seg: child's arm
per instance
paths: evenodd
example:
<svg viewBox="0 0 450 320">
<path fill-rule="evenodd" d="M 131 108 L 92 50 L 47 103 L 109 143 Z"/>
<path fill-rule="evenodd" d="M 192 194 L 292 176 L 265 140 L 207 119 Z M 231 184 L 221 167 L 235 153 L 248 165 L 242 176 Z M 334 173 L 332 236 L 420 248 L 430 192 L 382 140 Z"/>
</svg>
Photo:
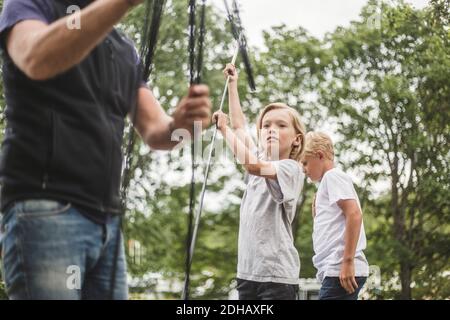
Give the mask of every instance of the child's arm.
<svg viewBox="0 0 450 320">
<path fill-rule="evenodd" d="M 345 244 L 343 260 L 341 268 L 340 276 L 339 276 L 342 287 L 350 294 L 354 292 L 358 287 L 355 278 L 354 258 L 357 244 L 359 239 L 362 222 L 362 213 L 355 199 L 350 199 L 348 200 L 341 200 L 337 202 L 338 206 L 341 208 L 346 219 L 345 236 Z"/>
<path fill-rule="evenodd" d="M 251 136 L 247 133 L 246 128 L 247 122 L 241 106 L 239 96 L 237 82 L 238 84 L 238 74 L 235 66 L 231 64 L 227 64 L 226 68 L 224 69 L 224 73 L 226 77 L 230 77 L 228 88 L 229 103 L 229 107 L 230 121 L 231 127 L 235 132 L 236 136 L 251 150 L 255 150 L 255 145 Z"/>
<path fill-rule="evenodd" d="M 249 146 L 245 145 L 242 140 L 239 139 L 233 130 L 230 129 L 227 124 L 227 116 L 223 112 L 219 111 L 213 115 L 213 121 L 218 124 L 216 125 L 221 132 L 225 139 L 227 144 L 237 159 L 243 166 L 248 173 L 254 175 L 255 175 L 276 180 L 276 169 L 270 162 L 261 160 L 252 152 L 250 151 Z"/>
</svg>

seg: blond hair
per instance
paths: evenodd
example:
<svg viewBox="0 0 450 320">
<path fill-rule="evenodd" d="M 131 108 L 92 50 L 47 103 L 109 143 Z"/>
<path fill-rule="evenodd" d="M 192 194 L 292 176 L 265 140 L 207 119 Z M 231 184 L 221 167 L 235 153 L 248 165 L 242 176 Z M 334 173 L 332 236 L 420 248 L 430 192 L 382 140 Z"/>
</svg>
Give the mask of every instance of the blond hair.
<svg viewBox="0 0 450 320">
<path fill-rule="evenodd" d="M 303 157 L 308 156 L 315 156 L 320 150 L 328 160 L 334 160 L 334 152 L 333 143 L 329 135 L 322 132 L 307 132 L 305 139 L 305 147 Z"/>
<path fill-rule="evenodd" d="M 297 110 L 283 103 L 271 103 L 263 108 L 258 117 L 257 122 L 257 136 L 259 142 L 260 133 L 264 116 L 270 111 L 279 109 L 284 110 L 288 112 L 291 118 L 293 126 L 297 134 L 301 134 L 301 141 L 299 146 L 292 146 L 292 149 L 289 158 L 298 161 L 300 161 L 303 151 L 305 144 L 305 138 L 304 140 L 306 130 L 304 125 L 301 119 L 301 117 Z"/>
</svg>

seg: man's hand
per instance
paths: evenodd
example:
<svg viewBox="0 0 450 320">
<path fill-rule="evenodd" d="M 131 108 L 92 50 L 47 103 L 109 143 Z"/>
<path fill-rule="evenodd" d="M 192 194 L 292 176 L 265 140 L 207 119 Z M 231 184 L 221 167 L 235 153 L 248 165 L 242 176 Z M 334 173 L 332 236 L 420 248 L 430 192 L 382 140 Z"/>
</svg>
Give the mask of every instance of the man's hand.
<svg viewBox="0 0 450 320">
<path fill-rule="evenodd" d="M 339 277 L 341 285 L 349 294 L 353 294 L 358 287 L 358 285 L 356 282 L 355 275 L 354 260 L 352 259 L 344 259 L 343 263 L 342 261 L 341 269 Z"/>
<path fill-rule="evenodd" d="M 184 97 L 179 104 L 172 116 L 174 120 L 173 125 L 174 129 L 184 128 L 193 133 L 193 127 L 195 122 L 201 122 L 202 128 L 203 129 L 210 125 L 211 117 L 211 102 L 209 96 L 209 88 L 205 85 L 195 85 L 190 88 L 188 96 Z"/>
<path fill-rule="evenodd" d="M 229 75 L 230 79 L 229 82 L 232 83 L 237 83 L 238 79 L 238 74 L 236 69 L 234 65 L 232 64 L 227 64 L 223 72 L 226 79 Z"/>
<path fill-rule="evenodd" d="M 213 123 L 215 123 L 216 124 L 218 129 L 223 132 L 227 127 L 228 125 L 228 116 L 221 111 L 218 111 L 213 114 Z"/>
</svg>

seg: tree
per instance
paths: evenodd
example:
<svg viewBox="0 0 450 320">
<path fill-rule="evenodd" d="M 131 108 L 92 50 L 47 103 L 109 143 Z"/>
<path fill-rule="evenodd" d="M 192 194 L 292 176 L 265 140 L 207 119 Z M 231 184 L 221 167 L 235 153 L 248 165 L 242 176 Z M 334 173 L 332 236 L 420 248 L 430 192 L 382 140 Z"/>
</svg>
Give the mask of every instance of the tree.
<svg viewBox="0 0 450 320">
<path fill-rule="evenodd" d="M 400 299 L 423 298 L 428 295 L 419 295 L 423 288 L 431 283 L 439 286 L 435 279 L 443 276 L 448 272 L 449 246 L 449 229 L 448 182 L 450 95 L 449 73 L 450 61 L 448 35 L 448 1 L 433 1 L 432 5 L 423 10 L 416 10 L 401 2 L 395 7 L 371 1 L 368 6 L 380 6 L 382 11 L 380 28 L 373 28 L 369 23 L 372 14 L 367 7 L 363 10 L 361 22 L 354 22 L 350 28 L 340 28 L 328 37 L 333 59 L 327 70 L 333 77 L 321 89 L 322 103 L 329 106 L 329 114 L 339 118 L 340 147 L 346 151 L 351 151 L 354 157 L 347 165 L 360 171 L 369 186 L 384 181 L 389 183 L 388 207 L 377 213 L 386 215 L 385 223 L 389 223 L 393 238 L 393 253 L 399 264 L 398 268 L 401 285 Z M 417 296 L 412 290 L 412 284 L 416 288 Z"/>
</svg>

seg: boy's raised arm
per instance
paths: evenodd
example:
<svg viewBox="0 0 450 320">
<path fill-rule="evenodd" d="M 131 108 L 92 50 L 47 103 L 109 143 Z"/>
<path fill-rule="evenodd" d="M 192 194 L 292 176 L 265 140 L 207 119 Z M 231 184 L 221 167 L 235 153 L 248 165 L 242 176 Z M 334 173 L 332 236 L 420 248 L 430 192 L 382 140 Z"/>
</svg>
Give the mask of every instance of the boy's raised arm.
<svg viewBox="0 0 450 320">
<path fill-rule="evenodd" d="M 238 75 L 235 67 L 231 64 L 227 64 L 226 68 L 224 69 L 224 73 L 226 77 L 230 77 L 228 88 L 229 104 L 230 124 L 236 135 L 250 150 L 254 150 L 256 148 L 252 138 L 248 133 L 246 129 L 247 125 L 247 121 L 242 109 L 240 102 L 237 84 L 238 80 Z"/>
<path fill-rule="evenodd" d="M 242 165 L 249 174 L 275 180 L 277 179 L 277 173 L 275 168 L 271 162 L 261 160 L 244 144 L 242 140 L 238 138 L 236 134 L 227 124 L 227 116 L 223 112 L 219 111 L 213 115 L 213 122 L 217 123 L 217 127 L 221 132 L 228 146 L 231 150 L 240 164 Z"/>
</svg>

